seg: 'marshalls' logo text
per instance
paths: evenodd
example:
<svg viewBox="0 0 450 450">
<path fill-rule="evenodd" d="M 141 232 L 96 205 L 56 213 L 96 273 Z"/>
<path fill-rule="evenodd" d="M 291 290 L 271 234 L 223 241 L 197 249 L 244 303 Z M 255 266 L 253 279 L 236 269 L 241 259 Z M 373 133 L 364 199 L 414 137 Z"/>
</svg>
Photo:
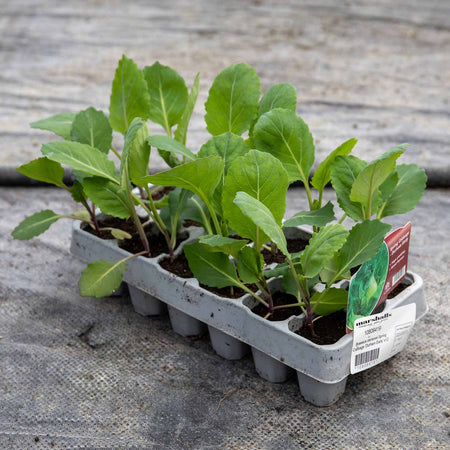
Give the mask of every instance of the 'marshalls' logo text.
<svg viewBox="0 0 450 450">
<path fill-rule="evenodd" d="M 392 314 L 388 312 L 381 316 L 377 316 L 371 317 L 366 320 L 355 323 L 355 326 L 359 326 L 364 325 L 382 320 L 392 316 Z"/>
</svg>

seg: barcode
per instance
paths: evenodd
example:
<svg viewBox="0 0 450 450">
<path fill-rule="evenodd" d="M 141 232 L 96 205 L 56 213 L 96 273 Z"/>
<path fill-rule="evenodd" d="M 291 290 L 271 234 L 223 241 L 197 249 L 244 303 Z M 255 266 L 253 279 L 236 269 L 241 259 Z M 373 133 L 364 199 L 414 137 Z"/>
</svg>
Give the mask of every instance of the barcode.
<svg viewBox="0 0 450 450">
<path fill-rule="evenodd" d="M 369 351 L 355 355 L 355 366 L 358 366 L 372 361 L 377 359 L 379 357 L 380 349 L 381 348 L 376 348 Z"/>
<path fill-rule="evenodd" d="M 395 274 L 394 275 L 392 279 L 392 283 L 393 285 L 405 275 L 406 270 L 406 266 L 404 266 Z"/>
</svg>

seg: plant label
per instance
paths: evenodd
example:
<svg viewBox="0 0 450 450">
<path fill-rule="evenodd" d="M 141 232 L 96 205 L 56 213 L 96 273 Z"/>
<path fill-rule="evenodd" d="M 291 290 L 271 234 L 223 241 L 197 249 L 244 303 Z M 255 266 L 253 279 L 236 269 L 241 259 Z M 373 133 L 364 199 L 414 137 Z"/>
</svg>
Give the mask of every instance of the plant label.
<svg viewBox="0 0 450 450">
<path fill-rule="evenodd" d="M 375 256 L 370 260 L 364 263 L 351 279 L 349 289 L 347 313 L 347 333 L 350 333 L 354 328 L 354 324 L 357 319 L 370 316 L 376 308 L 384 302 L 390 293 L 403 279 L 406 275 L 407 269 L 411 228 L 410 222 L 403 227 L 397 229 L 391 232 L 385 237 L 383 245 Z"/>
<path fill-rule="evenodd" d="M 385 312 L 380 313 L 369 317 L 363 317 L 358 319 L 354 322 L 353 341 L 350 372 L 354 374 L 374 366 L 386 360 L 402 350 L 406 343 L 415 321 L 416 305 L 413 303 Z"/>
</svg>

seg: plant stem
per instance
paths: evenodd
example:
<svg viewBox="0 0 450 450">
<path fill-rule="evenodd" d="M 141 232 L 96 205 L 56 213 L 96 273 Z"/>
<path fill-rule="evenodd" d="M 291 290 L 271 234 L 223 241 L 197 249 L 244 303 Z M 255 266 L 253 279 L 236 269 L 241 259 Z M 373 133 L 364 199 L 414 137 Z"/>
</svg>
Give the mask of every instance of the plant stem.
<svg viewBox="0 0 450 450">
<path fill-rule="evenodd" d="M 272 254 L 272 255 L 276 255 L 277 253 L 277 247 L 275 243 L 273 242 L 271 242 L 270 246 L 270 250 Z"/>
<path fill-rule="evenodd" d="M 296 303 L 286 305 L 282 305 L 276 306 L 273 308 L 274 310 L 287 308 L 294 307 L 300 307 L 304 304 L 300 302 L 298 302 Z"/>
<path fill-rule="evenodd" d="M 215 212 L 213 208 L 206 197 L 202 194 L 201 199 L 205 204 L 207 207 L 213 222 L 216 233 L 216 234 L 221 235 L 223 234 Z"/>
<path fill-rule="evenodd" d="M 88 203 L 86 200 L 82 200 L 81 202 L 82 204 L 88 212 L 91 218 L 93 227 L 97 232 L 98 233 L 99 232 L 99 228 L 98 223 L 95 216 L 95 207 L 93 204 L 93 209 L 90 208 Z"/>
<path fill-rule="evenodd" d="M 313 202 L 308 180 L 307 179 L 305 184 L 304 182 L 304 185 L 306 192 L 308 200 L 310 210 L 313 210 Z"/>
<path fill-rule="evenodd" d="M 321 208 L 323 195 L 323 189 L 319 191 L 318 205 L 318 209 Z"/>
<path fill-rule="evenodd" d="M 202 207 L 195 199 L 196 198 L 192 198 L 192 200 L 196 205 L 199 210 L 201 215 L 203 219 L 205 228 L 208 234 L 212 235 L 214 234 L 211 227 L 209 219 L 206 216 L 204 211 Z"/>
<path fill-rule="evenodd" d="M 303 297 L 303 289 L 298 278 L 298 276 L 293 263 L 290 257 L 291 256 L 286 256 L 286 260 L 287 260 L 291 269 L 292 274 L 293 274 L 296 285 L 300 296 Z"/>
<path fill-rule="evenodd" d="M 312 318 L 312 314 L 311 313 L 307 313 L 306 317 L 308 326 L 309 326 L 312 334 L 312 336 L 317 336 L 314 330 L 314 326 Z"/>
<path fill-rule="evenodd" d="M 146 234 L 139 217 L 137 214 L 134 204 L 133 199 L 134 194 L 131 191 L 130 184 L 127 177 L 127 184 L 125 189 L 129 203 L 130 211 L 133 221 L 138 231 L 140 238 L 145 250 L 150 257 L 151 255 L 150 248 Z"/>
<path fill-rule="evenodd" d="M 269 308 L 269 304 L 256 294 L 251 290 L 244 284 L 240 282 L 238 286 L 246 292 L 250 294 L 257 300 L 261 303 L 267 308 Z"/>
<path fill-rule="evenodd" d="M 388 202 L 383 203 L 377 212 L 377 219 L 381 219 L 382 218 L 382 214 L 385 207 L 387 203 Z"/>
<path fill-rule="evenodd" d="M 370 179 L 369 194 L 367 209 L 367 214 L 366 219 L 368 219 L 370 220 L 372 213 L 371 215 L 371 210 L 372 196 L 373 192 L 372 190 L 374 173 L 373 172 Z"/>
<path fill-rule="evenodd" d="M 119 152 L 113 147 L 111 147 L 111 149 L 115 155 L 120 159 L 118 160 L 121 160 L 121 156 Z"/>
<path fill-rule="evenodd" d="M 98 222 L 96 218 L 95 205 L 92 201 L 91 203 L 92 215 L 92 217 L 96 231 L 98 232 L 99 231 L 99 227 Z"/>
<path fill-rule="evenodd" d="M 145 251 L 141 251 L 141 252 L 134 254 L 131 255 L 127 257 L 122 260 L 121 261 L 121 262 L 125 262 L 132 259 L 136 257 L 143 256 L 149 254 Z"/>
<path fill-rule="evenodd" d="M 345 212 L 338 222 L 338 224 L 342 224 L 345 219 L 347 216 L 347 215 Z"/>
<path fill-rule="evenodd" d="M 93 227 L 94 227 L 94 223 L 92 221 L 84 219 L 83 218 L 72 215 L 59 215 L 60 218 L 66 218 L 74 220 L 79 220 L 79 221 L 87 223 Z"/>
<path fill-rule="evenodd" d="M 173 251 L 174 245 L 172 245 L 172 238 L 167 228 L 161 218 L 156 208 L 151 194 L 147 184 L 145 188 L 147 192 L 149 199 L 149 205 L 151 210 L 153 214 L 153 218 L 158 228 L 165 237 L 169 252 L 170 257 L 170 261 L 173 262 Z M 176 232 L 171 231 L 175 234 L 175 240 L 176 238 Z"/>
</svg>

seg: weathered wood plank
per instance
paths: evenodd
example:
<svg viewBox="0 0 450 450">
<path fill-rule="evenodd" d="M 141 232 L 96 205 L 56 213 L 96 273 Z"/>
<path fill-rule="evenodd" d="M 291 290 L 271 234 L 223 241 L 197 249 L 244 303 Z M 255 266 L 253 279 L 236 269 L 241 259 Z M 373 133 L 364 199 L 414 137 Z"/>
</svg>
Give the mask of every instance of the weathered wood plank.
<svg viewBox="0 0 450 450">
<path fill-rule="evenodd" d="M 450 156 L 449 96 L 450 88 L 450 2 L 436 0 L 424 2 L 418 0 L 339 2 L 323 0 L 312 2 L 255 0 L 251 2 L 230 2 L 174 0 L 162 2 L 116 1 L 76 2 L 64 3 L 53 0 L 1 2 L 0 3 L 0 166 L 15 166 L 39 155 L 40 145 L 50 138 L 48 133 L 30 129 L 28 123 L 59 112 L 81 110 L 91 105 L 107 110 L 111 83 L 117 61 L 124 52 L 143 66 L 157 59 L 177 69 L 191 84 L 197 71 L 201 72 L 201 90 L 187 143 L 194 151 L 208 138 L 203 119 L 205 99 L 214 75 L 229 64 L 244 60 L 253 65 L 261 77 L 263 90 L 275 82 L 288 81 L 297 87 L 299 99 L 298 111 L 308 123 L 315 137 L 318 161 L 342 141 L 351 137 L 359 138 L 356 155 L 370 158 L 401 142 L 409 142 L 411 146 L 403 159 L 433 169 L 448 167 Z M 160 160 L 155 159 L 154 167 L 162 167 Z"/>
</svg>

